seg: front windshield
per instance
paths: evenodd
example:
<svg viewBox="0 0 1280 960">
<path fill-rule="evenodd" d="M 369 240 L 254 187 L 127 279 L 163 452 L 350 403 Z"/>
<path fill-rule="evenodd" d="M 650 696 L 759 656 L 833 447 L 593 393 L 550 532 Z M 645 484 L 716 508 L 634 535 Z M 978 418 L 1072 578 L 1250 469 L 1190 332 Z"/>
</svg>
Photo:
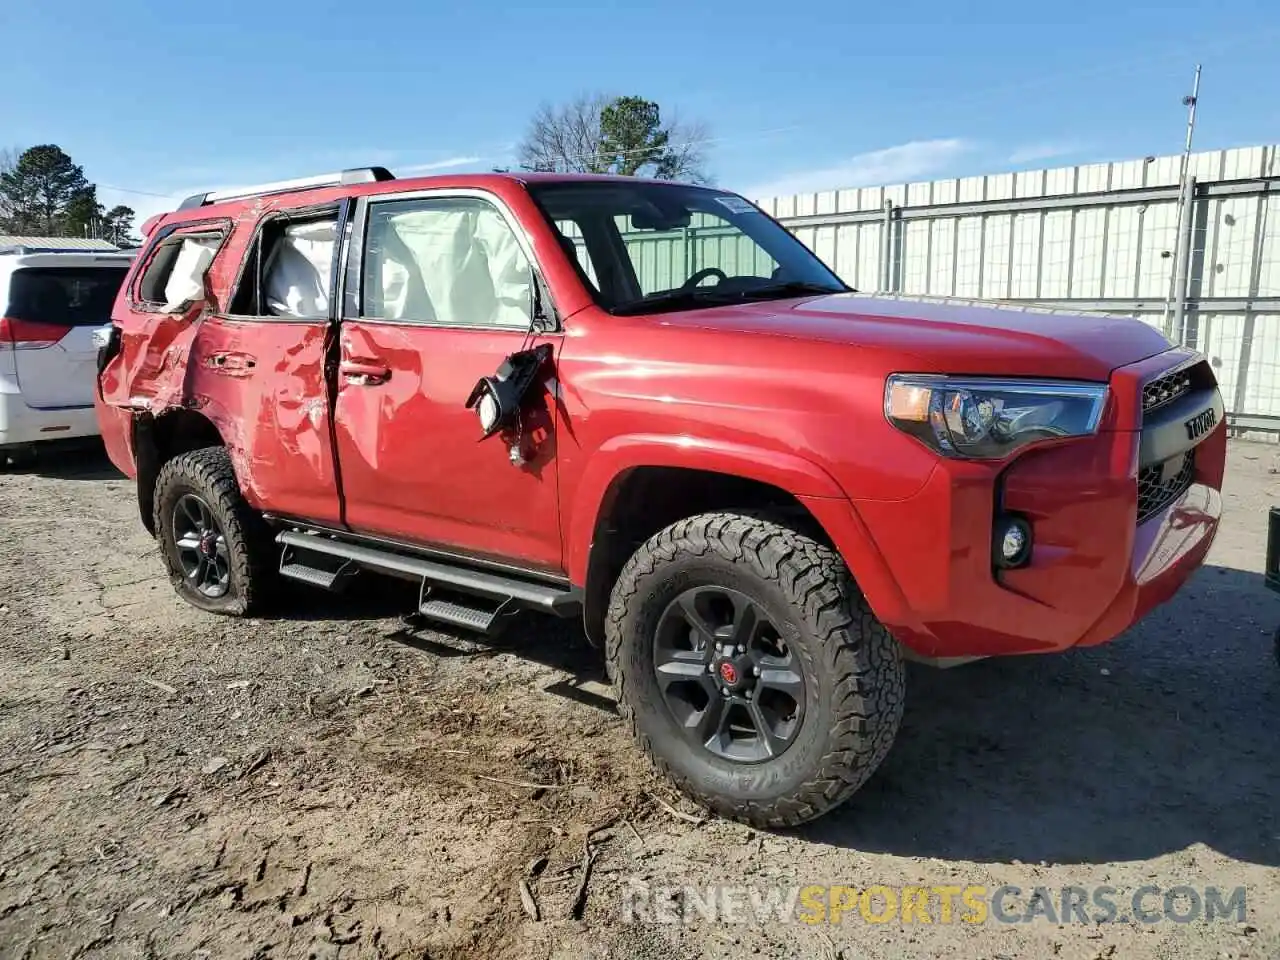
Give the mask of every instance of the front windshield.
<svg viewBox="0 0 1280 960">
<path fill-rule="evenodd" d="M 679 184 L 612 180 L 532 183 L 528 189 L 558 232 L 566 252 L 571 252 L 600 305 L 614 313 L 652 313 L 746 301 L 840 292 L 850 289 L 789 232 L 738 195 Z"/>
</svg>

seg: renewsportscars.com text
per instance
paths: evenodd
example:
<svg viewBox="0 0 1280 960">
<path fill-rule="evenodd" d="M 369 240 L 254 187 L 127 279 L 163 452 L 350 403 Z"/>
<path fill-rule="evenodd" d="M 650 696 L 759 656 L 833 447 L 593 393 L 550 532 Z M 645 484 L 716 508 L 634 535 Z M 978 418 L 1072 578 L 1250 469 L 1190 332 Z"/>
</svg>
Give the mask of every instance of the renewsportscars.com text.
<svg viewBox="0 0 1280 960">
<path fill-rule="evenodd" d="M 1067 924 L 1192 922 L 1222 920 L 1243 923 L 1248 911 L 1244 886 L 1225 890 L 1212 886 L 1140 887 L 1128 892 L 1112 886 L 1065 886 L 1060 888 L 968 885 L 872 885 L 864 887 L 813 884 L 784 887 L 759 887 L 724 885 L 696 886 L 667 886 L 632 883 L 621 892 L 621 915 L 624 922 L 688 923 L 707 922 L 759 924 L 780 923 L 828 924 L 857 923 L 948 924 L 1033 923 Z"/>
</svg>

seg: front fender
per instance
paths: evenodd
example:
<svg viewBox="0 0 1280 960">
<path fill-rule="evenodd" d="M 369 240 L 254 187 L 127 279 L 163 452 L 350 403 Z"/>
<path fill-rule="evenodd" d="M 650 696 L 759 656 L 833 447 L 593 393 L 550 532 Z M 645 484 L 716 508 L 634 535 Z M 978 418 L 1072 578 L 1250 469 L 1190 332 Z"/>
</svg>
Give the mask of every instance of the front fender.
<svg viewBox="0 0 1280 960">
<path fill-rule="evenodd" d="M 586 584 L 589 559 L 598 519 L 610 506 L 607 500 L 618 479 L 636 467 L 669 467 L 701 470 L 751 479 L 777 487 L 797 497 L 847 499 L 837 482 L 821 467 L 797 455 L 712 439 L 685 435 L 634 434 L 613 437 L 600 446 L 591 456 L 579 482 L 568 512 L 566 566 L 572 582 Z"/>
<path fill-rule="evenodd" d="M 623 435 L 604 443 L 590 459 L 575 493 L 567 521 L 566 567 L 573 583 L 587 585 L 590 558 L 599 518 L 611 509 L 610 498 L 621 485 L 615 482 L 636 467 L 670 467 L 705 470 L 767 483 L 793 495 L 817 521 L 841 555 L 876 616 L 902 643 L 924 654 L 932 651 L 932 637 L 912 612 L 889 567 L 856 508 L 833 477 L 821 467 L 797 455 L 698 437 L 659 435 Z"/>
</svg>

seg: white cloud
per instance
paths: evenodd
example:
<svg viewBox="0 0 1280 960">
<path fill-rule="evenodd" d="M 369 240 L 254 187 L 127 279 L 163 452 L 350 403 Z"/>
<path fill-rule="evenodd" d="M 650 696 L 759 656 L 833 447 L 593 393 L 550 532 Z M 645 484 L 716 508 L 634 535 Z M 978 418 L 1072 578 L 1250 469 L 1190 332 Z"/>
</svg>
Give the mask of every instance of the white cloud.
<svg viewBox="0 0 1280 960">
<path fill-rule="evenodd" d="M 1034 163 L 1079 153 L 1082 148 L 1080 144 L 1073 141 L 1048 141 L 1024 145 L 1014 150 L 1007 159 L 1009 163 L 1017 165 Z"/>
<path fill-rule="evenodd" d="M 471 165 L 480 162 L 483 158 L 476 156 L 456 156 L 442 160 L 419 164 L 397 167 L 396 171 L 397 175 L 416 173 L 428 173 L 433 171 Z"/>
<path fill-rule="evenodd" d="M 749 197 L 765 198 L 837 189 L 903 183 L 937 175 L 947 170 L 957 158 L 974 147 L 969 141 L 957 138 L 916 141 L 855 155 L 842 162 L 830 166 L 786 174 L 773 181 L 757 184 L 742 192 Z"/>
</svg>

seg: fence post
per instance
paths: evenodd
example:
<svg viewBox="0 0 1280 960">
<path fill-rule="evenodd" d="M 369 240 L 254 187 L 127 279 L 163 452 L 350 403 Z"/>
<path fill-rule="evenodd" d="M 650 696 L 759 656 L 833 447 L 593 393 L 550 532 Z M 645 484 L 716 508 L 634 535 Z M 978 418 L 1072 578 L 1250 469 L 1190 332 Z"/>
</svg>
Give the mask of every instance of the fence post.
<svg viewBox="0 0 1280 960">
<path fill-rule="evenodd" d="M 893 212 L 894 206 L 891 199 L 884 199 L 884 215 L 882 224 L 881 247 L 880 292 L 891 292 L 891 286 L 893 274 Z"/>
<path fill-rule="evenodd" d="M 1179 344 L 1185 345 L 1187 329 L 1186 323 L 1187 295 L 1189 283 L 1189 271 L 1194 243 L 1195 221 L 1194 210 L 1196 187 L 1196 177 L 1189 176 L 1184 179 L 1180 201 L 1174 271 L 1174 305 L 1172 327 L 1165 334 L 1170 335 L 1176 332 Z"/>
</svg>

